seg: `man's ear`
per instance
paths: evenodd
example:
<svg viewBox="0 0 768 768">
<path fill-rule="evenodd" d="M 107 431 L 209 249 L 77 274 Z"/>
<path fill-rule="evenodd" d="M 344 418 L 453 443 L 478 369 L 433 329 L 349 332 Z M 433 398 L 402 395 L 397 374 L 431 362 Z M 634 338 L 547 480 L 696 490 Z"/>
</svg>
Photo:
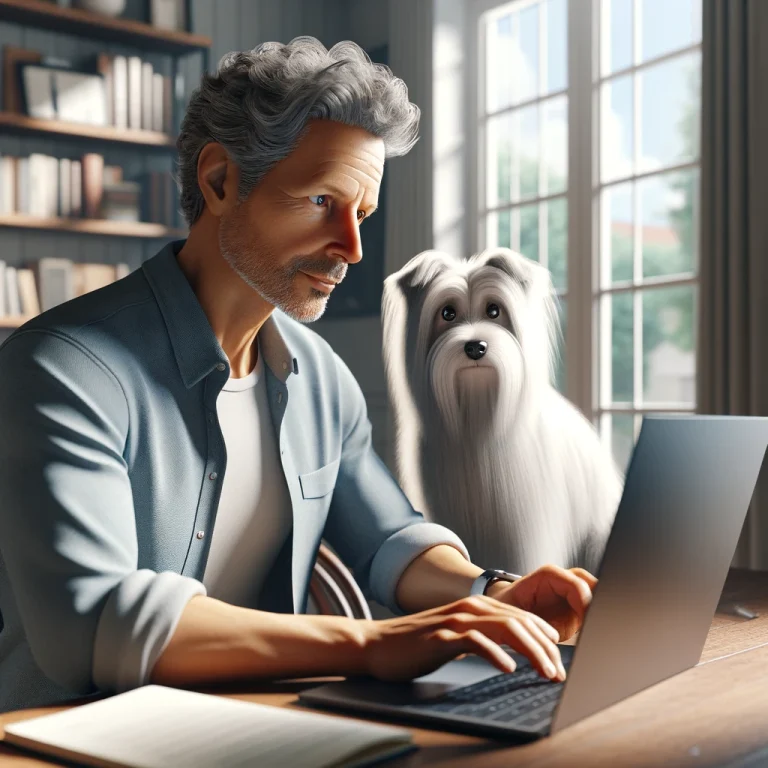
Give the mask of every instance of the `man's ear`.
<svg viewBox="0 0 768 768">
<path fill-rule="evenodd" d="M 231 160 L 223 146 L 217 143 L 211 142 L 204 146 L 199 155 L 197 167 L 198 172 L 197 177 L 198 184 L 205 201 L 206 207 L 214 216 L 221 216 L 223 212 L 237 201 L 239 175 L 237 167 Z"/>
</svg>

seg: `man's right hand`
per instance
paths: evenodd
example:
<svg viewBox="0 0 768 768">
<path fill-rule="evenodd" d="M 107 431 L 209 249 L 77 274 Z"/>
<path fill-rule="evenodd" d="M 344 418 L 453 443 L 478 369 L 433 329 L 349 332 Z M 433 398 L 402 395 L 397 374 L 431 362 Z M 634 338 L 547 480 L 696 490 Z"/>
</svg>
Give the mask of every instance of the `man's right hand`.
<svg viewBox="0 0 768 768">
<path fill-rule="evenodd" d="M 505 645 L 526 656 L 541 675 L 549 679 L 563 681 L 566 675 L 557 645 L 558 633 L 551 625 L 536 615 L 485 596 L 466 597 L 448 605 L 402 617 L 365 622 L 364 662 L 368 675 L 386 681 L 408 681 L 434 671 L 446 662 L 469 653 L 482 657 L 504 673 L 514 672 L 516 666 L 514 660 L 500 645 Z"/>
<path fill-rule="evenodd" d="M 537 615 L 486 596 L 468 597 L 440 607 L 386 620 L 362 620 L 336 616 L 270 613 L 232 606 L 200 594 L 189 601 L 172 636 L 153 668 L 149 682 L 172 686 L 186 686 L 246 679 L 279 680 L 319 677 L 369 675 L 385 681 L 408 681 L 431 672 L 451 660 L 471 652 L 485 659 L 504 673 L 515 671 L 515 662 L 501 646 L 506 645 L 528 658 L 543 677 L 558 680 L 565 679 L 555 629 Z M 554 663 L 557 669 L 547 670 L 547 663 Z"/>
</svg>

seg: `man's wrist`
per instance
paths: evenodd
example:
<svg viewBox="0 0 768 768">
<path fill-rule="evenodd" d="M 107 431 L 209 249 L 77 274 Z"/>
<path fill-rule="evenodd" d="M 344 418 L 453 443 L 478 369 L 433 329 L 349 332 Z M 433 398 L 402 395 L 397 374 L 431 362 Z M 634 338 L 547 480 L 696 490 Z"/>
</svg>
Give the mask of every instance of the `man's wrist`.
<svg viewBox="0 0 768 768">
<path fill-rule="evenodd" d="M 484 570 L 468 561 L 460 551 L 448 544 L 441 544 L 428 549 L 413 561 L 403 573 L 398 584 L 396 596 L 397 603 L 404 612 L 411 613 L 448 604 L 469 596 L 474 581 Z"/>
</svg>

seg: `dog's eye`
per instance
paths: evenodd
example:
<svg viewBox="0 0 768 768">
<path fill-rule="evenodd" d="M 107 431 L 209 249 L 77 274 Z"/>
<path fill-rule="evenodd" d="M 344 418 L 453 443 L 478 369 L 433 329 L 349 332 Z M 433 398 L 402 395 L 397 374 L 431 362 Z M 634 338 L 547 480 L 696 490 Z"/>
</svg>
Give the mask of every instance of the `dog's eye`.
<svg viewBox="0 0 768 768">
<path fill-rule="evenodd" d="M 452 306 L 448 305 L 442 309 L 442 315 L 443 319 L 449 322 L 453 321 L 456 317 L 456 311 Z"/>
<path fill-rule="evenodd" d="M 488 317 L 494 319 L 499 317 L 500 311 L 498 305 L 493 303 L 488 304 L 486 309 L 486 313 Z"/>
</svg>

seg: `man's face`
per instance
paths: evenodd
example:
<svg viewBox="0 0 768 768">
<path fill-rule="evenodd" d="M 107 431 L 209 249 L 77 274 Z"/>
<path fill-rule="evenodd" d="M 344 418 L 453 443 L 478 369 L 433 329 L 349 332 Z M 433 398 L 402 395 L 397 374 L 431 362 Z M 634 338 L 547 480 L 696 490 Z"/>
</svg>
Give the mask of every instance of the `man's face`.
<svg viewBox="0 0 768 768">
<path fill-rule="evenodd" d="M 221 216 L 219 234 L 220 252 L 235 272 L 267 301 L 300 322 L 312 322 L 322 315 L 333 286 L 344 278 L 348 264 L 358 262 L 362 257 L 359 227 L 377 206 L 385 156 L 384 141 L 360 129 L 329 121 L 314 120 L 293 152 L 270 170 L 244 202 L 235 205 Z"/>
</svg>

